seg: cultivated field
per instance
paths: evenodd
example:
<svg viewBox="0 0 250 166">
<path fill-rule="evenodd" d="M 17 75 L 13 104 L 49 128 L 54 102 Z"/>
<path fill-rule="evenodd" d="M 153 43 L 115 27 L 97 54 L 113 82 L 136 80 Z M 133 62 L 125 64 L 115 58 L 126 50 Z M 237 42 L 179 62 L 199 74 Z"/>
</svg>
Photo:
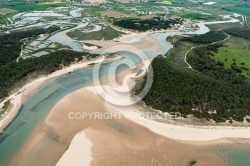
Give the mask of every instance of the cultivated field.
<svg viewBox="0 0 250 166">
<path fill-rule="evenodd" d="M 40 10 L 44 10 L 50 7 L 61 7 L 66 6 L 67 2 L 45 2 L 47 3 L 33 4 L 28 4 L 20 5 L 16 5 L 12 7 L 11 8 L 15 10 L 21 11 L 21 12 L 25 11 Z"/>
<path fill-rule="evenodd" d="M 249 8 L 245 7 L 238 7 L 235 6 L 231 7 L 226 7 L 225 9 L 230 11 L 242 14 L 246 15 L 250 15 L 250 8 L 248 7 Z"/>
<path fill-rule="evenodd" d="M 117 17 L 132 16 L 125 13 L 111 10 L 108 11 L 105 11 L 101 12 L 101 16 L 114 17 L 114 18 Z"/>
<path fill-rule="evenodd" d="M 0 15 L 4 15 L 18 12 L 19 11 L 7 8 L 0 8 Z"/>
</svg>

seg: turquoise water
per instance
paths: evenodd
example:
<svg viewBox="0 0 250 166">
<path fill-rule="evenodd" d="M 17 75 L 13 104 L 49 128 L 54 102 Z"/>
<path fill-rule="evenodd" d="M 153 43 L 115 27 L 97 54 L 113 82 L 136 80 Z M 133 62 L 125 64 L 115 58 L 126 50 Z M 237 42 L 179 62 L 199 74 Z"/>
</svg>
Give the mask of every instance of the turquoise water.
<svg viewBox="0 0 250 166">
<path fill-rule="evenodd" d="M 93 72 L 93 67 L 89 66 L 89 67 L 61 76 L 52 80 L 45 85 L 27 100 L 23 105 L 19 113 L 9 126 L 5 129 L 3 133 L 0 133 L 0 166 L 7 166 L 23 145 L 33 131 L 36 127 L 48 114 L 53 106 L 61 99 L 68 94 L 89 84 L 94 81 L 92 76 Z M 223 159 L 229 163 L 229 166 L 250 166 L 250 147 L 241 146 L 237 148 L 224 147 L 226 148 L 217 147 L 217 155 L 221 156 Z M 114 62 L 109 64 L 102 65 L 100 72 L 100 77 L 106 76 L 108 72 L 114 66 Z M 134 61 L 134 65 L 141 60 L 137 56 L 130 55 L 123 53 L 124 56 Z M 116 73 L 123 71 L 129 67 L 125 65 L 121 65 L 117 70 L 116 68 Z"/>
<path fill-rule="evenodd" d="M 218 147 L 214 147 L 212 151 L 211 152 L 216 154 L 217 156 L 221 158 L 227 163 L 228 163 L 228 166 L 250 166 L 250 145 L 248 144 L 229 144 L 227 145 L 219 145 Z"/>
<path fill-rule="evenodd" d="M 247 148 L 247 147 L 244 148 L 243 146 L 243 148 L 235 150 L 232 150 L 231 154 L 229 160 L 230 158 L 229 162 L 231 165 L 229 166 L 250 166 L 250 147 Z"/>
<path fill-rule="evenodd" d="M 250 149 L 244 149 L 246 150 L 242 150 L 238 152 L 233 156 L 232 161 L 232 166 L 249 166 L 250 164 Z"/>
<path fill-rule="evenodd" d="M 0 165 L 2 166 L 9 165 L 10 161 L 14 156 L 20 149 L 35 128 L 48 114 L 54 105 L 61 99 L 68 94 L 89 84 L 94 81 L 92 75 L 93 67 L 89 66 L 89 67 L 61 76 L 52 80 L 44 86 L 34 94 L 24 103 L 17 116 L 12 122 L 0 135 Z M 106 76 L 108 72 L 114 65 L 114 63 L 110 63 L 108 64 L 102 65 L 99 73 L 99 78 Z M 135 56 L 132 56 L 127 54 L 123 56 L 129 57 L 135 64 L 141 60 Z M 116 73 L 123 71 L 129 67 L 126 65 L 121 65 L 116 69 Z M 123 61 L 123 59 L 116 62 Z"/>
</svg>

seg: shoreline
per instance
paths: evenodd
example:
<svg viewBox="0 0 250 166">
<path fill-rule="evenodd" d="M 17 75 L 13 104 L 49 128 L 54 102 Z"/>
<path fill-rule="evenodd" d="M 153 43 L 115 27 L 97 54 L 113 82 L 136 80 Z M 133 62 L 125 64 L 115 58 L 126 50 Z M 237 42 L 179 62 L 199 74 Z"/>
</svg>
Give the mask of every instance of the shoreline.
<svg viewBox="0 0 250 166">
<path fill-rule="evenodd" d="M 191 155 L 205 159 L 204 151 L 201 152 L 191 148 L 197 145 L 207 146 L 230 144 L 234 145 L 239 144 L 250 144 L 250 128 L 242 127 L 202 126 L 203 128 L 174 124 L 169 124 L 148 119 L 142 117 L 138 118 L 139 114 L 134 105 L 126 107 L 118 107 L 106 102 L 96 91 L 96 87 L 92 84 L 68 94 L 55 104 L 48 114 L 30 135 L 21 149 L 15 157 L 14 164 L 21 162 L 20 164 L 36 162 L 38 165 L 42 163 L 52 163 L 56 162 L 58 166 L 64 166 L 72 164 L 77 165 L 97 165 L 96 162 L 102 165 L 102 159 L 106 157 L 107 160 L 111 160 L 101 151 L 104 149 L 109 153 L 113 154 L 114 150 L 113 143 L 116 145 L 118 156 L 124 159 L 125 154 L 129 155 L 131 154 L 140 156 L 142 152 L 146 160 L 141 162 L 146 162 L 150 156 L 148 151 L 144 152 L 144 150 L 151 146 L 153 155 L 160 155 L 152 149 L 167 146 L 177 148 L 174 145 L 180 146 L 180 157 L 177 151 L 173 151 L 173 157 L 176 155 L 182 159 L 190 160 L 184 157 L 191 156 L 182 152 L 181 148 L 186 147 L 190 148 Z M 13 109 L 9 111 L 18 114 L 18 109 L 15 108 L 19 105 L 18 101 L 23 102 L 48 81 L 56 77 L 85 67 L 90 64 L 102 62 L 101 57 L 96 60 L 74 64 L 43 77 L 33 80 L 18 91 L 15 100 Z M 92 119 L 84 121 L 71 121 L 67 115 L 68 111 L 80 111 L 89 112 L 113 112 L 122 114 L 122 119 L 103 121 L 96 121 Z M 129 89 L 129 85 L 132 78 L 142 77 L 145 73 L 147 69 L 142 67 L 139 75 L 125 71 L 121 74 L 124 79 L 121 89 Z M 137 35 L 128 35 L 121 39 L 121 41 L 133 44 L 145 37 L 151 33 L 144 33 Z M 106 76 L 100 80 L 104 81 L 104 86 L 106 90 L 114 88 L 106 83 L 108 77 Z M 215 163 L 218 162 L 214 156 L 210 154 L 208 158 Z M 114 94 L 117 99 L 124 99 L 124 95 Z M 132 97 L 126 94 L 124 100 L 128 100 Z M 135 161 L 143 158 L 130 158 Z M 126 150 L 130 148 L 135 150 L 131 152 Z M 11 118 L 6 117 L 7 120 L 11 122 Z M 237 136 L 228 138 L 228 135 Z M 119 56 L 112 59 L 118 60 Z M 106 61 L 111 62 L 112 58 Z M 11 115 L 14 119 L 16 115 Z M 26 154 L 31 154 L 26 158 Z M 49 160 L 44 160 L 47 156 Z M 1 126 L 2 121 L 0 121 L 0 130 Z M 140 133 L 143 134 L 139 138 Z M 44 156 L 38 155 L 42 153 Z M 138 141 L 137 144 L 132 144 Z M 130 117 L 137 117 L 135 119 Z M 111 159 L 116 160 L 116 158 Z"/>
<path fill-rule="evenodd" d="M 250 139 L 250 127 L 244 127 L 222 126 L 197 126 L 181 125 L 164 123 L 157 121 L 152 120 L 145 118 L 139 114 L 135 106 L 133 105 L 124 107 L 120 107 L 112 104 L 106 101 L 103 101 L 107 106 L 113 109 L 122 114 L 125 118 L 151 130 L 151 131 L 163 136 L 169 138 L 179 141 L 204 142 L 208 141 L 217 142 L 214 140 L 226 139 L 224 140 L 231 139 Z M 119 87 L 119 89 L 129 89 L 129 84 L 132 78 L 136 78 L 136 73 L 126 77 L 125 81 L 128 81 L 122 84 L 122 87 Z M 113 93 L 113 98 L 123 98 L 124 94 L 118 94 Z M 105 86 L 104 90 L 105 89 L 112 93 L 114 91 L 110 90 L 115 87 Z M 92 92 L 94 92 L 96 87 L 92 87 Z M 131 96 L 125 96 L 128 97 L 131 99 Z"/>
<path fill-rule="evenodd" d="M 109 104 L 102 98 L 98 94 L 93 84 L 91 84 L 67 95 L 58 102 L 56 104 L 49 113 L 28 139 L 16 157 L 12 165 L 20 162 L 20 165 L 28 165 L 38 159 L 38 165 L 44 158 L 49 157 L 45 163 L 56 163 L 60 166 L 64 166 L 68 164 L 68 161 L 75 162 L 80 165 L 86 164 L 87 165 L 102 165 L 102 160 L 106 160 L 110 162 L 109 157 L 105 155 L 105 150 L 118 148 L 117 154 L 112 154 L 116 156 L 120 154 L 118 153 L 127 154 L 127 148 L 132 148 L 138 155 L 142 152 L 136 148 L 144 147 L 145 148 L 151 147 L 149 150 L 156 145 L 160 144 L 158 148 L 160 148 L 161 143 L 167 141 L 161 146 L 170 147 L 174 146 L 184 147 L 190 149 L 190 153 L 198 155 L 202 158 L 198 162 L 203 162 L 205 156 L 211 159 L 218 159 L 213 163 L 221 163 L 217 165 L 223 165 L 219 158 L 215 158 L 216 154 L 201 151 L 209 147 L 225 146 L 229 144 L 233 146 L 242 146 L 238 143 L 245 143 L 247 146 L 250 145 L 250 140 L 225 138 L 210 141 L 204 138 L 211 136 L 209 135 L 203 138 L 197 137 L 200 141 L 186 139 L 188 134 L 195 138 L 196 130 L 191 132 L 189 128 L 185 128 L 186 133 L 180 133 L 179 138 L 183 138 L 183 140 L 168 137 L 171 135 L 176 135 L 176 133 L 165 128 L 160 128 L 159 132 L 166 132 L 170 135 L 166 135 L 160 133 L 153 128 L 148 127 L 148 125 L 152 125 L 147 120 L 142 123 L 135 119 L 127 118 L 125 115 L 130 112 L 134 112 L 133 107 L 128 107 L 126 110 L 120 107 L 116 108 Z M 98 112 L 121 113 L 121 119 L 98 120 L 89 118 L 85 119 L 69 119 L 68 114 L 70 112 Z M 136 76 L 137 72 L 131 74 L 125 71 L 120 74 L 128 82 Z M 106 89 L 111 88 L 107 83 L 108 77 L 104 77 L 100 80 L 103 82 Z M 50 133 L 52 132 L 59 137 L 58 141 L 52 141 Z M 49 147 L 58 148 L 52 152 L 47 151 L 43 151 Z M 185 159 L 191 155 L 185 153 L 180 156 Z M 84 133 L 85 137 L 80 140 L 78 133 Z M 40 151 L 47 152 L 44 157 L 39 156 Z M 126 88 L 127 84 L 123 83 L 121 89 Z M 33 154 L 27 158 L 24 154 L 28 153 Z M 132 139 L 138 141 L 138 144 L 134 145 Z M 120 142 L 124 142 L 126 146 L 120 146 Z M 197 148 L 202 150 L 196 154 Z M 174 150 L 173 157 L 178 153 Z M 133 158 L 133 162 L 137 161 L 137 158 Z M 75 136 L 79 138 L 79 140 L 75 140 Z M 200 134 L 206 135 L 205 131 Z M 157 142 L 152 144 L 152 140 Z M 166 127 L 166 124 L 160 124 Z M 142 138 L 145 138 L 141 144 Z M 122 159 L 127 157 L 121 156 Z M 120 162 L 120 158 L 116 160 Z M 32 157 L 32 160 L 27 159 Z"/>
<path fill-rule="evenodd" d="M 76 121 L 69 119 L 68 116 L 61 116 L 65 112 L 57 113 L 57 108 L 63 99 L 67 100 L 68 96 L 71 96 L 77 93 L 84 91 L 84 95 L 79 96 L 86 96 L 85 100 L 89 100 L 90 97 L 93 101 L 97 99 L 93 97 L 91 91 L 87 90 L 93 83 L 82 88 L 70 93 L 62 98 L 61 100 L 56 103 L 46 117 L 42 119 L 40 123 L 36 126 L 34 130 L 28 138 L 24 143 L 21 148 L 13 158 L 10 165 L 17 165 L 15 164 L 24 165 L 28 165 L 36 160 L 38 165 L 44 165 L 44 162 L 48 163 L 50 165 L 54 165 L 59 162 L 63 155 L 69 148 L 73 143 L 74 145 L 73 138 L 79 133 L 84 133 L 85 137 L 84 141 L 88 139 L 89 143 L 83 145 L 87 145 L 88 157 L 87 155 L 88 161 L 91 157 L 91 147 L 92 141 L 89 135 L 89 129 L 88 125 L 93 123 L 90 121 L 86 121 L 88 122 L 82 121 L 76 120 Z M 45 149 L 53 147 L 51 151 L 46 154 L 47 158 L 46 162 L 43 159 L 37 158 L 37 155 L 33 155 L 36 156 L 33 161 L 29 161 L 30 156 L 26 158 L 27 151 L 32 152 L 31 154 L 38 152 L 37 148 L 41 149 L 43 152 Z M 96 108 L 96 104 L 93 105 L 92 102 L 86 102 L 85 106 Z M 98 107 L 101 107 L 100 112 L 101 110 L 105 111 L 106 110 L 102 102 L 98 102 Z M 60 135 L 59 140 L 54 140 L 52 135 Z M 70 127 L 72 124 L 72 120 L 74 126 L 74 123 L 81 123 L 74 127 L 75 128 Z M 123 78 L 123 73 L 127 73 L 129 71 L 125 70 L 120 74 Z M 59 120 L 58 117 L 65 118 L 63 121 Z M 94 110 L 90 108 L 85 111 L 90 111 Z M 71 101 L 62 102 L 66 104 Z M 83 107 L 76 107 L 79 109 L 83 109 Z M 73 109 L 67 109 L 67 111 L 72 110 Z M 66 158 L 61 160 L 67 160 L 67 156 Z M 96 122 L 103 124 L 103 122 Z M 61 121 L 63 123 L 58 125 Z M 84 104 L 81 101 L 80 104 Z M 60 130 L 62 126 L 63 130 Z M 72 149 L 74 152 L 75 148 Z M 116 59 L 117 57 L 113 58 Z M 58 123 L 54 122 L 57 121 Z M 84 158 L 83 156 L 80 157 Z"/>
<path fill-rule="evenodd" d="M 85 166 L 90 165 L 90 164 L 92 160 L 92 143 L 83 130 L 75 135 L 70 144 L 69 147 L 56 164 L 56 166 L 70 166 L 68 165 L 80 166 L 84 165 Z"/>
<path fill-rule="evenodd" d="M 15 117 L 17 115 L 22 104 L 27 98 L 31 96 L 31 94 L 37 90 L 42 86 L 48 81 L 53 78 L 67 73 L 87 66 L 88 64 L 101 62 L 97 60 L 95 61 L 83 62 L 83 64 L 78 63 L 70 65 L 71 66 L 56 71 L 52 73 L 47 76 L 43 76 L 34 80 L 33 80 L 29 83 L 25 84 L 24 86 L 19 89 L 17 93 L 12 94 L 1 102 L 0 104 L 0 108 L 2 107 L 4 103 L 10 99 L 11 99 L 11 102 L 12 106 L 9 108 L 10 109 L 3 114 L 7 114 L 6 115 L 0 118 L 0 132 L 2 132 Z M 120 44 L 124 43 L 125 44 L 131 45 L 137 43 L 139 43 L 139 44 L 135 46 L 141 49 L 146 49 L 147 47 L 145 48 L 141 46 L 139 42 L 142 38 L 149 40 L 149 39 L 157 41 L 154 37 L 149 36 L 151 34 L 165 32 L 177 32 L 179 31 L 171 30 L 161 30 L 159 31 L 151 32 L 133 33 L 125 35 L 124 35 L 118 39 L 119 43 Z M 104 48 L 108 48 L 114 44 L 115 43 L 111 44 L 112 42 L 104 41 L 86 40 L 87 43 L 98 42 L 98 45 L 100 45 L 104 47 L 96 50 L 103 50 Z M 161 44 L 158 40 L 159 45 L 155 45 L 157 48 L 156 52 L 160 52 L 162 48 L 163 49 Z M 211 22 L 205 22 L 201 24 L 207 25 L 205 24 L 211 24 Z M 232 19 L 228 21 L 224 21 L 226 23 L 237 19 Z M 223 21 L 215 21 L 215 23 L 219 23 Z M 109 47 L 106 47 L 108 43 Z M 13 107 L 13 102 L 14 104 L 14 109 Z M 150 38 L 148 39 L 147 38 L 148 36 Z M 132 40 L 130 39 L 133 38 Z M 31 89 L 28 88 L 33 88 Z"/>
<path fill-rule="evenodd" d="M 4 130 L 12 121 L 18 114 L 21 107 L 24 102 L 34 93 L 38 90 L 49 81 L 54 78 L 82 68 L 86 67 L 90 64 L 95 63 L 105 62 L 105 58 L 102 56 L 92 60 L 74 63 L 69 66 L 63 68 L 47 75 L 44 75 L 34 79 L 27 83 L 17 90 L 17 92 L 13 93 L 2 101 L 0 104 L 0 108 L 3 106 L 6 101 L 10 100 L 11 102 L 11 106 L 4 114 L 0 119 L 0 132 L 4 131 Z M 108 62 L 111 62 L 118 59 L 123 58 L 120 56 L 116 56 L 118 57 L 111 58 L 107 58 Z"/>
</svg>

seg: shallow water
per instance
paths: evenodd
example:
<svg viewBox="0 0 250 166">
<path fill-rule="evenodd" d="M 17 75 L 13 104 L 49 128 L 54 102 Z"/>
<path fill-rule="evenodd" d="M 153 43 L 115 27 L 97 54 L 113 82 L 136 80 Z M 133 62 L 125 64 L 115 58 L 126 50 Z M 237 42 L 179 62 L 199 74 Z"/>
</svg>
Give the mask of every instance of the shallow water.
<svg viewBox="0 0 250 166">
<path fill-rule="evenodd" d="M 61 99 L 68 94 L 89 84 L 94 81 L 93 74 L 93 67 L 89 65 L 89 67 L 61 76 L 52 80 L 30 97 L 28 99 L 23 105 L 19 113 L 9 126 L 5 129 L 3 133 L 0 133 L 0 165 L 9 165 L 9 164 L 14 156 L 20 149 L 35 128 L 48 114 L 54 105 Z M 106 76 L 109 71 L 115 66 L 115 64 L 126 59 L 123 59 L 116 62 L 102 65 L 99 74 L 99 78 Z M 135 64 L 141 60 L 133 55 L 125 54 L 122 55 L 132 60 Z M 130 66 L 125 65 L 121 65 L 116 69 L 116 73 L 123 71 Z"/>
<path fill-rule="evenodd" d="M 238 144 L 230 144 L 226 145 L 220 145 L 216 147 L 213 147 L 212 150 L 215 154 L 221 158 L 230 166 L 249 166 L 250 164 L 250 145 Z"/>
<path fill-rule="evenodd" d="M 233 150 L 232 148 L 231 153 L 230 157 L 229 155 L 229 160 L 230 166 L 249 166 L 250 164 L 250 147 L 241 147 L 241 149 Z"/>
<path fill-rule="evenodd" d="M 10 161 L 20 149 L 35 128 L 48 114 L 54 105 L 61 99 L 68 94 L 89 84 L 93 82 L 92 71 L 94 67 L 89 67 L 64 75 L 54 79 L 45 85 L 25 102 L 18 115 L 12 122 L 4 131 L 3 133 L 0 133 L 0 165 L 9 165 Z M 243 148 L 235 150 L 235 149 L 226 148 L 226 150 L 219 148 L 220 152 L 218 155 L 223 154 L 223 158 L 227 161 L 233 166 L 246 166 L 250 165 L 250 148 Z M 157 38 L 166 49 L 162 54 L 164 54 L 173 47 L 170 44 L 166 42 L 166 37 L 175 34 L 181 34 L 177 32 L 166 32 L 164 33 L 157 33 L 151 34 L 156 38 Z M 62 32 L 55 35 L 50 38 L 51 41 L 55 41 L 66 45 L 70 45 L 70 47 L 77 51 L 82 51 L 79 46 L 74 43 L 70 40 L 59 40 L 59 36 L 64 32 Z M 104 64 L 101 69 L 100 77 L 106 76 L 110 68 L 112 69 L 113 64 Z M 133 60 L 135 64 L 141 60 L 137 57 L 132 55 L 128 55 L 123 53 L 124 56 Z M 208 32 L 208 28 L 203 25 L 198 33 L 200 34 Z M 117 73 L 123 71 L 129 67 L 124 65 L 115 70 Z M 77 28 L 86 26 L 88 24 L 83 24 Z M 148 57 L 151 52 L 148 50 Z M 151 58 L 153 54 L 152 52 L 151 56 Z"/>
</svg>

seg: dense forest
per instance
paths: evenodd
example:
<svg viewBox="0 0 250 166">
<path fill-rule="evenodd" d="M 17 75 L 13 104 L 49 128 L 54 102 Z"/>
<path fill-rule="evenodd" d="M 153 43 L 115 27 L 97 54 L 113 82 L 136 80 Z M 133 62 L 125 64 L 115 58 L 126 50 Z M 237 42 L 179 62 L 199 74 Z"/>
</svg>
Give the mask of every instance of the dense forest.
<svg viewBox="0 0 250 166">
<path fill-rule="evenodd" d="M 82 60 L 83 56 L 86 56 L 90 54 L 86 53 L 82 53 L 68 50 L 66 51 L 60 51 L 56 52 L 37 58 L 32 58 L 24 60 L 22 60 L 19 62 L 11 62 L 5 65 L 0 66 L 0 99 L 1 99 L 7 96 L 13 84 L 23 79 L 27 76 L 32 73 L 39 73 L 48 74 L 59 69 L 63 66 L 68 65 L 73 62 L 77 59 L 78 61 Z M 98 56 L 99 55 L 92 54 L 94 55 L 89 56 L 90 58 Z"/>
<path fill-rule="evenodd" d="M 245 39 L 249 39 L 250 41 L 250 28 L 235 27 L 231 28 L 225 29 L 223 30 L 230 35 L 237 36 L 235 37 L 240 37 Z"/>
<path fill-rule="evenodd" d="M 243 121 L 243 119 L 246 115 L 250 115 L 250 84 L 246 83 L 243 79 L 236 80 L 233 82 L 226 83 L 225 81 L 219 80 L 192 70 L 188 70 L 184 67 L 174 64 L 165 58 L 155 58 L 152 63 L 154 74 L 154 79 L 153 84 L 149 92 L 143 100 L 144 100 L 146 104 L 151 106 L 156 109 L 159 109 L 166 112 L 175 112 L 177 111 L 186 116 L 192 113 L 195 117 L 215 120 L 217 122 L 223 122 L 226 120 L 230 120 Z M 216 67 L 220 67 L 220 65 L 216 65 Z"/>
<path fill-rule="evenodd" d="M 120 27 L 128 29 L 136 30 L 140 31 L 155 30 L 167 29 L 171 27 L 171 25 L 177 24 L 179 22 L 175 20 L 163 20 L 159 17 L 155 17 L 152 19 L 148 19 L 144 20 L 138 19 L 118 19 L 114 20 L 113 24 Z"/>
<path fill-rule="evenodd" d="M 241 74 L 242 72 L 240 68 L 232 64 L 231 69 L 225 69 L 223 62 L 213 60 L 210 56 L 213 56 L 213 52 L 217 52 L 219 48 L 223 46 L 222 44 L 210 44 L 224 39 L 228 36 L 222 31 L 212 31 L 203 35 L 202 35 L 183 38 L 176 42 L 174 50 L 178 51 L 182 46 L 180 42 L 186 41 L 198 44 L 204 44 L 204 46 L 197 47 L 190 52 L 187 57 L 187 60 L 194 70 L 187 70 L 186 67 L 174 63 L 168 58 L 155 58 L 152 63 L 154 74 L 154 78 L 153 85 L 144 99 L 145 103 L 156 109 L 159 109 L 166 112 L 179 112 L 186 116 L 191 114 L 199 118 L 212 119 L 218 122 L 224 122 L 228 119 L 231 123 L 233 120 L 242 122 L 247 115 L 250 116 L 250 82 Z M 246 120 L 250 122 L 250 118 Z"/>
<path fill-rule="evenodd" d="M 219 41 L 223 40 L 227 38 L 227 35 L 222 31 L 211 31 L 205 34 L 192 36 L 193 37 L 186 37 L 180 40 L 181 41 L 187 41 L 198 44 L 209 44 Z"/>
<path fill-rule="evenodd" d="M 58 26 L 52 26 L 46 29 L 42 28 L 38 28 L 30 30 L 21 31 L 15 32 L 10 33 L 12 34 L 8 34 L 0 35 L 0 42 L 1 40 L 0 49 L 0 66 L 16 60 L 19 56 L 21 51 L 21 47 L 23 43 L 21 41 L 22 39 L 30 37 L 35 37 L 41 34 L 50 33 L 51 33 L 60 29 Z"/>
</svg>

